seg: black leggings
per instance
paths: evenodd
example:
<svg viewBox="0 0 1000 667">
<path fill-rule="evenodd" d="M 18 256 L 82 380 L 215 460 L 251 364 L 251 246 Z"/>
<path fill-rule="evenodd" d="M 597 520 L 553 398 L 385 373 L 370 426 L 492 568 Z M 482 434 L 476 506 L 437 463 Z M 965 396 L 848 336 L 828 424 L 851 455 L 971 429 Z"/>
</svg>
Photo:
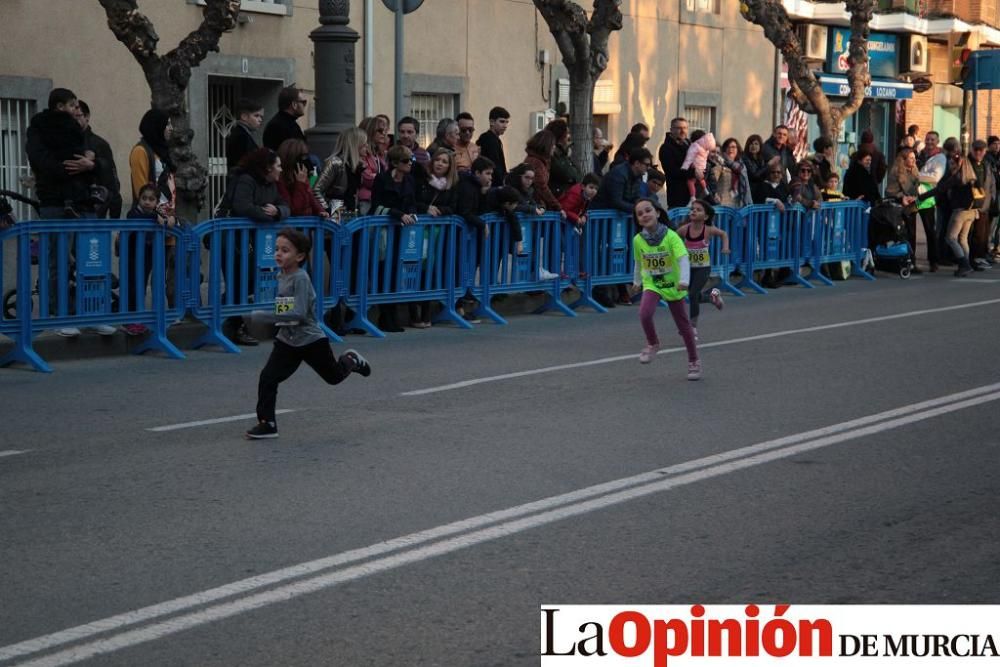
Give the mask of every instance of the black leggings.
<svg viewBox="0 0 1000 667">
<path fill-rule="evenodd" d="M 700 305 L 702 301 L 702 291 L 710 276 L 711 271 L 711 267 L 692 267 L 690 270 L 690 281 L 688 291 L 690 307 L 690 319 L 695 325 L 700 312 Z"/>
<path fill-rule="evenodd" d="M 353 365 L 343 357 L 339 360 L 335 357 L 327 339 L 323 338 L 301 347 L 292 346 L 275 339 L 270 357 L 260 375 L 258 390 L 257 416 L 260 421 L 275 422 L 275 413 L 278 385 L 289 378 L 298 368 L 303 361 L 313 369 L 323 380 L 332 385 L 341 383 L 351 372 Z"/>
</svg>

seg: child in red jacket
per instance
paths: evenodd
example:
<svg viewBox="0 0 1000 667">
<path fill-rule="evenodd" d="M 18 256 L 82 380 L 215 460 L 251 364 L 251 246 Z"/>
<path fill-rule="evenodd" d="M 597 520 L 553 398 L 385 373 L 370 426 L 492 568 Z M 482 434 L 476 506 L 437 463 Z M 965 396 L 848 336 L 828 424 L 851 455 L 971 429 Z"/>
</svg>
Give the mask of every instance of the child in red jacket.
<svg viewBox="0 0 1000 667">
<path fill-rule="evenodd" d="M 578 234 L 586 222 L 586 210 L 590 202 L 597 193 L 600 183 L 600 177 L 593 173 L 587 173 L 581 182 L 572 186 L 560 196 L 559 201 L 568 221 L 574 224 Z"/>
</svg>

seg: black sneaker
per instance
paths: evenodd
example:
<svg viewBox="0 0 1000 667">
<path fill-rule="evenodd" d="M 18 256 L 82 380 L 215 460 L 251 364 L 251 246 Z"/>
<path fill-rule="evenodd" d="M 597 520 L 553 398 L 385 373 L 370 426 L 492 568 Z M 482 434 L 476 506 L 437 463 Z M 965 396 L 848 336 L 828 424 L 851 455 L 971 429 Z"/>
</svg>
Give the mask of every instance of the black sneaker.
<svg viewBox="0 0 1000 667">
<path fill-rule="evenodd" d="M 247 431 L 245 435 L 246 439 L 270 439 L 279 437 L 275 422 L 260 421 L 252 428 Z"/>
<path fill-rule="evenodd" d="M 370 364 L 368 362 L 360 353 L 353 349 L 349 349 L 345 351 L 343 356 L 346 356 L 352 359 L 354 363 L 354 367 L 351 371 L 357 373 L 364 377 L 370 376 L 372 371 Z"/>
<path fill-rule="evenodd" d="M 238 329 L 233 340 L 239 345 L 244 346 L 255 346 L 259 344 L 259 340 L 252 336 L 249 332 L 245 324 L 242 324 Z"/>
</svg>

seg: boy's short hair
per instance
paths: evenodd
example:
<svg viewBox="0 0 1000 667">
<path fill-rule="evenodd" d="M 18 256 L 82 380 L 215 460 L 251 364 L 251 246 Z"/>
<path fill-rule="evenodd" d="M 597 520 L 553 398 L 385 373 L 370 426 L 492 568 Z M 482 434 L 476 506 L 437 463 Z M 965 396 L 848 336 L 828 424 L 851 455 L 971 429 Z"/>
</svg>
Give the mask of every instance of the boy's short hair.
<svg viewBox="0 0 1000 667">
<path fill-rule="evenodd" d="M 496 200 L 499 205 L 516 204 L 520 202 L 520 196 L 517 190 L 511 186 L 503 186 L 497 191 Z"/>
<path fill-rule="evenodd" d="M 665 174 L 657 169 L 652 168 L 647 171 L 647 181 L 654 181 L 659 182 L 665 184 L 666 180 Z"/>
<path fill-rule="evenodd" d="M 652 155 L 648 149 L 644 148 L 636 148 L 629 153 L 628 158 L 629 165 L 630 164 L 647 160 L 652 160 Z"/>
<path fill-rule="evenodd" d="M 509 119 L 510 115 L 509 111 L 504 108 L 499 106 L 494 106 L 489 112 L 489 120 L 492 121 L 499 119 Z"/>
<path fill-rule="evenodd" d="M 485 157 L 482 156 L 478 157 L 472 162 L 471 169 L 473 173 L 480 173 L 488 170 L 495 169 L 495 165 L 493 161 Z"/>
<path fill-rule="evenodd" d="M 263 111 L 263 105 L 254 100 L 247 98 L 240 98 L 235 107 L 235 113 L 238 118 L 244 114 L 251 114 L 259 111 Z"/>
<path fill-rule="evenodd" d="M 291 227 L 284 227 L 278 232 L 277 236 L 286 238 L 290 242 L 297 252 L 304 255 L 307 260 L 312 247 L 312 242 L 309 236 L 295 228 Z"/>
<path fill-rule="evenodd" d="M 590 172 L 583 177 L 581 182 L 582 186 L 593 185 L 599 187 L 601 183 L 601 178 L 597 173 Z"/>
<path fill-rule="evenodd" d="M 827 182 L 831 180 L 835 180 L 839 182 L 840 178 L 838 173 L 836 172 L 832 172 L 827 176 L 826 180 Z"/>
<path fill-rule="evenodd" d="M 389 166 L 403 162 L 407 162 L 412 158 L 412 153 L 408 147 L 397 144 L 398 145 L 393 146 L 387 151 L 386 158 L 390 165 Z"/>
</svg>

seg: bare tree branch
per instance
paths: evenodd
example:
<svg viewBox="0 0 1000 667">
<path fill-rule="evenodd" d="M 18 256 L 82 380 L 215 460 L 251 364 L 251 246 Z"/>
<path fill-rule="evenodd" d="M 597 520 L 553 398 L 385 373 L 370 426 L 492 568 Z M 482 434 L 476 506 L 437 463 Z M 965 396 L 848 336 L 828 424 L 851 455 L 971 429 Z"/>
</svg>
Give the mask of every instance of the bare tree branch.
<svg viewBox="0 0 1000 667">
<path fill-rule="evenodd" d="M 178 213 L 185 219 L 193 220 L 204 203 L 204 191 L 207 185 L 207 171 L 199 162 L 191 147 L 193 135 L 187 108 L 185 93 L 194 67 L 198 66 L 210 52 L 218 51 L 221 35 L 236 26 L 241 0 L 206 0 L 200 25 L 183 39 L 175 48 L 162 56 L 156 53 L 159 38 L 152 23 L 138 8 L 136 0 L 98 0 L 107 15 L 109 27 L 119 41 L 125 45 L 141 66 L 151 92 L 151 106 L 169 114 L 173 130 L 169 143 L 171 160 L 176 167 L 175 180 L 178 196 Z"/>
<path fill-rule="evenodd" d="M 741 0 L 741 13 L 746 20 L 763 28 L 765 36 L 778 49 L 787 65 L 791 96 L 805 111 L 817 115 L 822 135 L 831 138 L 836 136 L 844 119 L 857 111 L 865 98 L 865 90 L 870 83 L 867 49 L 869 26 L 874 10 L 875 0 L 846 0 L 846 5 L 851 15 L 851 33 L 849 49 L 849 67 L 847 74 L 850 90 L 848 97 L 844 104 L 836 108 L 832 106 L 804 55 L 796 30 L 780 0 Z"/>
<path fill-rule="evenodd" d="M 608 43 L 611 32 L 622 29 L 621 0 L 594 0 L 592 14 L 589 18 L 584 10 L 577 4 L 569 0 L 533 0 L 535 7 L 544 19 L 559 48 L 563 62 L 570 75 L 570 131 L 576 139 L 573 145 L 573 161 L 583 174 L 591 171 L 592 167 L 589 137 L 592 130 L 593 96 L 594 84 L 608 66 Z"/>
</svg>

